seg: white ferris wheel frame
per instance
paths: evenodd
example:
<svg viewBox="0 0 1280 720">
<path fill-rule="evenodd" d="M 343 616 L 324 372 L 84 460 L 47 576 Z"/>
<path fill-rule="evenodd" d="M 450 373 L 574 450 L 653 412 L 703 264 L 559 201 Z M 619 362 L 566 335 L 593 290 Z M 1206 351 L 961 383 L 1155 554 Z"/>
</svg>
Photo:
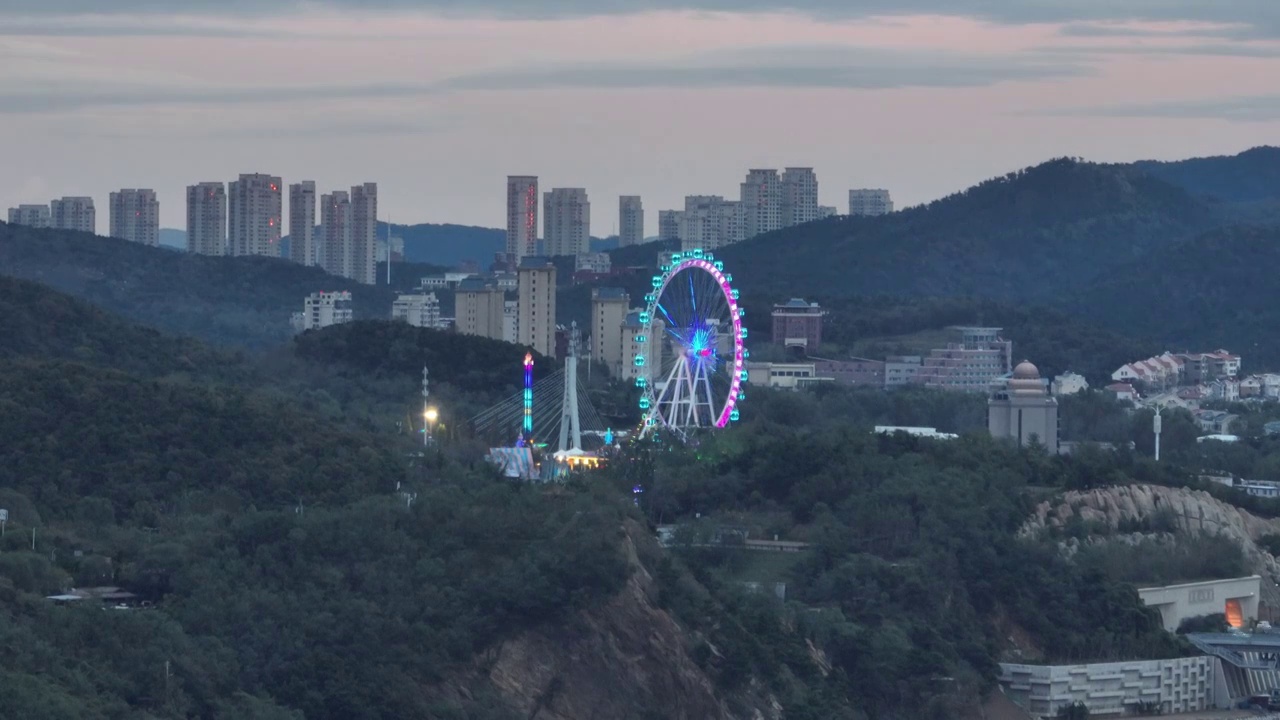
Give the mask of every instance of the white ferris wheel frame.
<svg viewBox="0 0 1280 720">
<path fill-rule="evenodd" d="M 672 279 L 683 271 L 703 272 L 713 278 L 728 307 L 731 329 L 726 335 L 732 339 L 732 347 L 722 361 L 732 360 L 727 394 L 719 398 L 713 389 L 707 363 L 689 363 L 688 352 L 680 352 L 669 369 L 663 372 L 646 359 L 660 358 L 663 345 L 667 340 L 663 333 L 649 332 L 633 361 L 638 369 L 636 384 L 642 391 L 640 406 L 645 413 L 640 434 L 647 435 L 661 427 L 674 431 L 684 440 L 692 430 L 703 428 L 723 428 L 739 418 L 738 406 L 744 395 L 741 387 L 747 376 L 745 361 L 749 354 L 743 345 L 748 333 L 742 325 L 743 312 L 737 302 L 738 293 L 732 286 L 732 276 L 725 273 L 723 263 L 715 260 L 712 254 L 697 249 L 672 255 L 671 262 L 662 266 L 652 280 L 653 291 L 645 297 L 646 305 L 639 322 L 648 332 L 659 317 L 659 304 Z"/>
</svg>

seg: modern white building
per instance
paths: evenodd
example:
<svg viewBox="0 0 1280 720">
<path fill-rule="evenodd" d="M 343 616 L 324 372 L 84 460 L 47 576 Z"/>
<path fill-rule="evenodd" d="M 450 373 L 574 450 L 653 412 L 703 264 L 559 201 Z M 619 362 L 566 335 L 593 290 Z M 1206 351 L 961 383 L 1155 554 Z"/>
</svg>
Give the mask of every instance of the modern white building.
<svg viewBox="0 0 1280 720">
<path fill-rule="evenodd" d="M 318 244 L 316 240 L 316 208 L 317 198 L 315 182 L 307 180 L 289 185 L 289 220 L 290 260 L 301 265 L 311 266 L 319 264 Z"/>
<path fill-rule="evenodd" d="M 1160 612 L 1165 630 L 1175 632 L 1183 621 L 1189 618 L 1210 615 L 1224 615 L 1230 628 L 1243 628 L 1249 626 L 1257 619 L 1261 587 L 1261 577 L 1257 575 L 1245 577 L 1138 589 L 1139 598 L 1148 606 L 1157 608 Z"/>
<path fill-rule="evenodd" d="M 534 176 L 507 176 L 507 219 L 506 254 L 518 261 L 523 257 L 537 255 L 538 226 L 538 178 Z"/>
<path fill-rule="evenodd" d="M 779 229 L 782 225 L 782 184 L 776 169 L 750 169 L 740 188 L 740 200 L 743 207 L 744 219 L 744 237 L 749 238 Z"/>
<path fill-rule="evenodd" d="M 335 191 L 321 196 L 320 207 L 320 231 L 318 259 L 322 268 L 330 274 L 346 277 L 350 274 L 349 255 L 352 211 L 350 197 L 348 191 Z"/>
<path fill-rule="evenodd" d="M 889 191 L 885 189 L 850 189 L 849 194 L 849 215 L 872 216 L 885 215 L 893 212 L 894 208 Z"/>
<path fill-rule="evenodd" d="M 293 315 L 293 326 L 299 332 L 320 329 L 334 325 L 351 322 L 353 318 L 351 292 L 314 292 L 305 299 L 303 312 Z"/>
<path fill-rule="evenodd" d="M 519 305 L 518 332 L 519 344 L 531 347 L 545 357 L 556 357 L 555 331 L 556 327 L 556 266 L 546 257 L 531 256 L 524 258 L 518 270 L 518 301 Z"/>
<path fill-rule="evenodd" d="M 832 382 L 832 378 L 821 378 L 817 376 L 815 363 L 807 363 L 747 362 L 746 367 L 748 375 L 747 382 L 751 384 L 783 389 L 796 389 L 817 382 Z"/>
<path fill-rule="evenodd" d="M 1053 396 L 1061 396 L 1077 394 L 1088 389 L 1089 385 L 1086 379 L 1081 375 L 1071 372 L 1066 372 L 1055 377 L 1051 384 L 1051 388 Z"/>
<path fill-rule="evenodd" d="M 154 247 L 159 246 L 159 218 L 158 203 L 154 189 L 123 189 L 109 194 L 109 224 L 110 236 Z"/>
<path fill-rule="evenodd" d="M 574 256 L 584 254 L 590 251 L 590 204 L 585 188 L 554 188 L 544 195 L 544 239 L 546 246 L 546 254 L 550 256 Z"/>
<path fill-rule="evenodd" d="M 392 319 L 404 321 L 413 326 L 421 328 L 443 329 L 445 326 L 442 320 L 439 301 L 435 293 L 422 293 L 420 294 L 402 294 L 394 301 L 392 311 Z"/>
<path fill-rule="evenodd" d="M 8 224 L 19 225 L 36 228 L 49 228 L 51 223 L 50 205 L 36 204 L 22 204 L 17 207 L 8 209 Z"/>
<path fill-rule="evenodd" d="M 211 256 L 227 255 L 227 213 L 228 209 L 225 185 L 221 182 L 203 182 L 187 187 L 187 236 L 188 252 Z"/>
<path fill-rule="evenodd" d="M 620 196 L 619 209 L 619 246 L 624 247 L 632 245 L 642 244 L 645 240 L 644 231 L 644 212 L 641 197 L 636 195 Z"/>
<path fill-rule="evenodd" d="M 788 227 L 813 221 L 819 219 L 818 190 L 818 180 L 812 168 L 804 167 L 789 167 L 784 170 L 781 177 L 782 191 L 781 226 Z"/>
<path fill-rule="evenodd" d="M 1165 715 L 1209 710 L 1229 706 L 1230 699 L 1217 658 L 1205 655 L 1183 658 L 1075 665 L 1054 665 L 1000 664 L 999 682 L 1007 696 L 1035 718 L 1054 718 L 1062 707 L 1079 702 L 1089 709 L 1091 717 L 1119 717 L 1136 714 L 1140 708 L 1152 708 Z"/>
<path fill-rule="evenodd" d="M 278 257 L 280 253 L 279 243 L 282 233 L 282 222 L 283 200 L 280 177 L 259 174 L 241 174 L 238 180 L 230 182 L 228 193 L 228 254 L 235 256 L 259 256 Z"/>
<path fill-rule="evenodd" d="M 50 202 L 50 227 L 55 229 L 70 230 L 91 233 L 96 233 L 96 213 L 93 198 L 84 196 L 67 196 Z"/>
</svg>

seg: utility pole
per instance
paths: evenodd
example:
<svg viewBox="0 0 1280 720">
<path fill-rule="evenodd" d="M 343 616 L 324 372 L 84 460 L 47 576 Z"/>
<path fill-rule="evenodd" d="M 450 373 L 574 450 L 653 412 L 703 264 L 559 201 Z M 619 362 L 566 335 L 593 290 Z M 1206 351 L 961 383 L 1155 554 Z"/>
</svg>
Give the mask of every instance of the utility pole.
<svg viewBox="0 0 1280 720">
<path fill-rule="evenodd" d="M 1154 459 L 1158 462 L 1160 458 L 1160 440 L 1162 425 L 1161 407 L 1157 405 L 1155 414 L 1153 418 L 1154 446 Z"/>
</svg>

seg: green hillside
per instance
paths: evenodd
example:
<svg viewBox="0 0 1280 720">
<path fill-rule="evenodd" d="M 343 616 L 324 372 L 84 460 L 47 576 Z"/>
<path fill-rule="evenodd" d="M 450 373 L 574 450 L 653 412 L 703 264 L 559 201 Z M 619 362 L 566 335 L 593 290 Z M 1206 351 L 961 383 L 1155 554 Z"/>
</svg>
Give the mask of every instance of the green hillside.
<svg viewBox="0 0 1280 720">
<path fill-rule="evenodd" d="M 769 233 L 718 252 L 732 268 L 737 284 L 774 297 L 803 288 L 805 293 L 819 295 L 970 296 L 1048 302 L 1086 284 L 1112 264 L 1171 246 L 1221 222 L 1212 209 L 1180 189 L 1139 172 L 1061 159 L 988 181 L 942 200 L 882 217 L 846 217 L 830 219 Z"/>
<path fill-rule="evenodd" d="M 1228 202 L 1250 202 L 1280 198 L 1280 147 L 1259 146 L 1233 156 L 1216 156 L 1166 162 L 1158 161 L 1142 161 L 1133 163 L 1131 167 L 1183 188 L 1194 195 L 1205 196 Z"/>
<path fill-rule="evenodd" d="M 1208 233 L 1162 253 L 1116 266 L 1093 283 L 1078 299 L 1079 312 L 1121 333 L 1140 331 L 1165 343 L 1172 350 L 1226 347 L 1244 355 L 1250 369 L 1280 369 L 1280 339 L 1274 331 L 1280 321 L 1280 307 L 1276 305 L 1277 281 L 1274 269 L 1280 261 L 1280 227 L 1231 227 Z"/>
<path fill-rule="evenodd" d="M 213 258 L 148 247 L 122 240 L 68 231 L 40 230 L 0 223 L 0 271 L 5 275 L 38 281 L 145 325 L 223 345 L 260 348 L 278 345 L 291 337 L 290 315 L 301 310 L 304 296 L 317 291 L 351 290 L 357 316 L 388 318 L 393 295 L 384 288 L 367 286 L 278 259 L 241 257 Z"/>
</svg>

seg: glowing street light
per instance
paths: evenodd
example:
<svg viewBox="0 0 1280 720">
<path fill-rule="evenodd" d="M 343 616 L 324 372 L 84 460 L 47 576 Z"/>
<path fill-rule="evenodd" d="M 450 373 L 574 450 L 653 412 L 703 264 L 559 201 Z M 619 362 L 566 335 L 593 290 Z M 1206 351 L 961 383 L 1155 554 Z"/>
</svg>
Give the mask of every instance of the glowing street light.
<svg viewBox="0 0 1280 720">
<path fill-rule="evenodd" d="M 434 425 L 438 419 L 439 415 L 438 410 L 434 407 L 429 407 L 424 410 L 424 419 L 427 426 L 427 439 L 430 440 L 432 436 Z"/>
</svg>

